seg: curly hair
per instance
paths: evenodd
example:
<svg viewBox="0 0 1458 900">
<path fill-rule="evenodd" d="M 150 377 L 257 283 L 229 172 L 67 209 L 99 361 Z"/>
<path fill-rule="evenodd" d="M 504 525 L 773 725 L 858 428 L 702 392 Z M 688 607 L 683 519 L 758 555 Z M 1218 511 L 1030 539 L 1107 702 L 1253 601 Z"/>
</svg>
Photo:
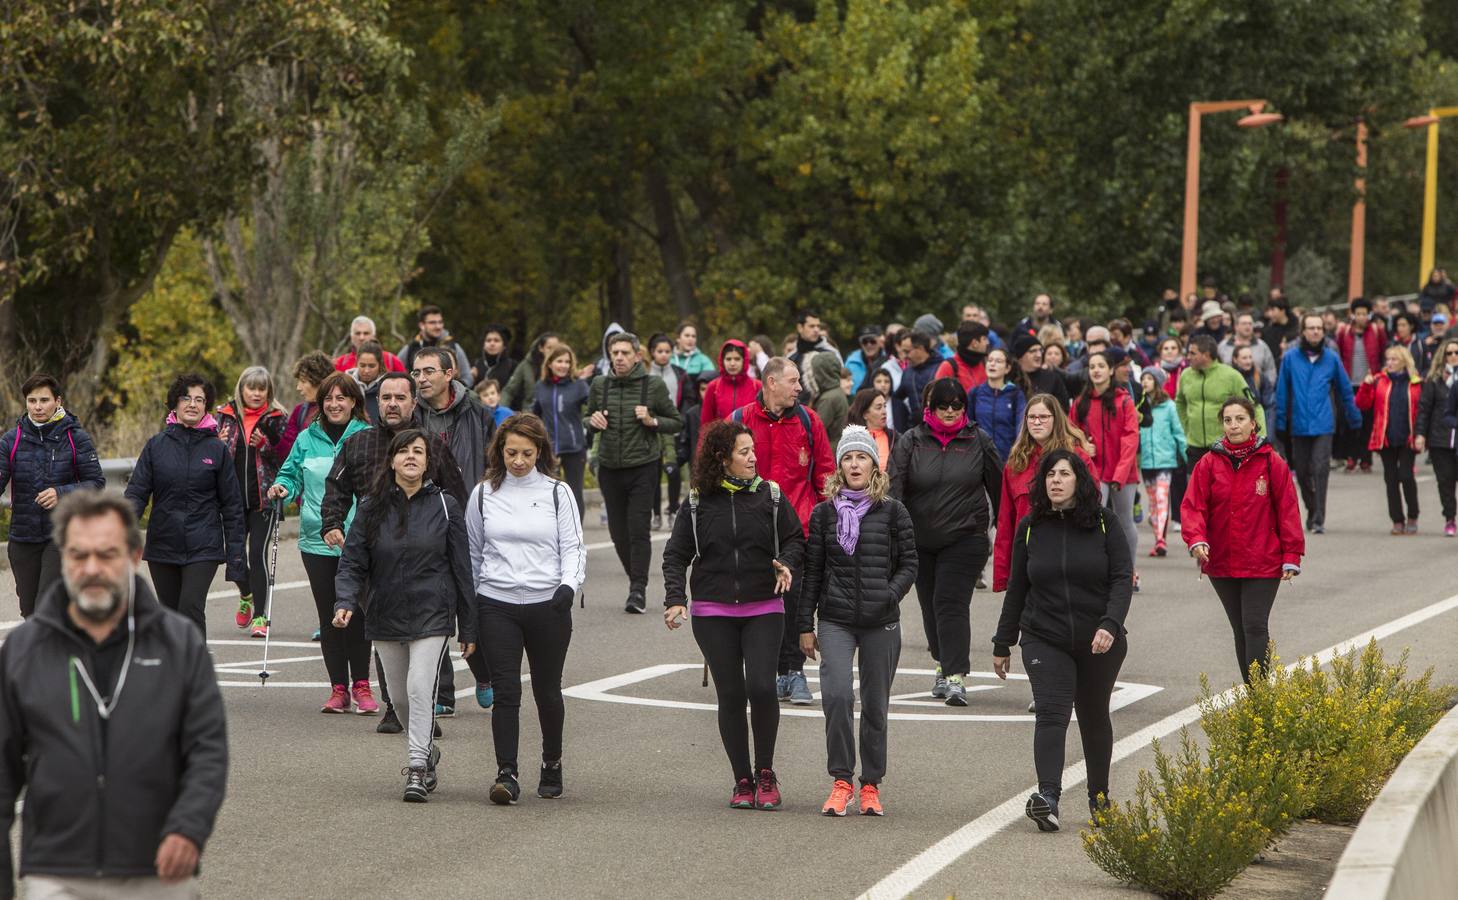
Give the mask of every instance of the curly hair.
<svg viewBox="0 0 1458 900">
<path fill-rule="evenodd" d="M 213 385 L 200 374 L 192 373 L 178 375 L 169 386 L 166 399 L 168 410 L 175 410 L 181 398 L 187 395 L 192 387 L 201 387 L 204 393 L 206 410 L 212 410 L 215 400 L 215 391 Z"/>
<path fill-rule="evenodd" d="M 490 483 L 493 490 L 499 490 L 506 477 L 507 469 L 504 457 L 506 438 L 513 435 L 524 438 L 534 444 L 537 450 L 536 470 L 549 477 L 554 477 L 558 463 L 552 449 L 551 442 L 542 419 L 531 413 L 516 413 L 505 420 L 498 428 L 486 452 L 486 469 L 482 480 Z"/>
<path fill-rule="evenodd" d="M 1055 464 L 1067 460 L 1074 474 L 1076 483 L 1073 507 L 1065 513 L 1078 527 L 1091 528 L 1098 524 L 1101 513 L 1100 491 L 1098 483 L 1082 460 L 1073 452 L 1061 449 L 1050 452 L 1041 459 L 1036 476 L 1030 485 L 1030 514 L 1035 521 L 1053 517 L 1060 514 L 1053 506 L 1047 494 L 1046 479 Z"/>
<path fill-rule="evenodd" d="M 702 497 L 722 490 L 721 483 L 727 475 L 727 465 L 740 435 L 752 435 L 751 430 L 743 424 L 721 419 L 712 423 L 703 430 L 700 444 L 692 469 L 692 487 Z"/>
<path fill-rule="evenodd" d="M 317 388 L 335 369 L 332 360 L 321 351 L 315 350 L 306 354 L 295 363 L 292 373 L 296 379 L 306 381 Z"/>
</svg>

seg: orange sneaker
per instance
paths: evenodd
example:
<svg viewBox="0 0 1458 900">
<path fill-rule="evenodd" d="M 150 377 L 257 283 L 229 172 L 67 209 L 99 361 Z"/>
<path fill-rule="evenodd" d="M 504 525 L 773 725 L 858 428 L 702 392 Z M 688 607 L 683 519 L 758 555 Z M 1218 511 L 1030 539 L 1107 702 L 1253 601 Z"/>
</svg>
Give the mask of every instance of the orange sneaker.
<svg viewBox="0 0 1458 900">
<path fill-rule="evenodd" d="M 822 809 L 822 815 L 844 817 L 847 813 L 847 808 L 853 796 L 853 787 L 849 782 L 837 779 L 834 783 L 829 797 Z"/>
<path fill-rule="evenodd" d="M 866 816 L 885 816 L 884 811 L 880 801 L 878 787 L 873 784 L 862 784 L 860 789 L 859 802 L 860 814 Z"/>
</svg>

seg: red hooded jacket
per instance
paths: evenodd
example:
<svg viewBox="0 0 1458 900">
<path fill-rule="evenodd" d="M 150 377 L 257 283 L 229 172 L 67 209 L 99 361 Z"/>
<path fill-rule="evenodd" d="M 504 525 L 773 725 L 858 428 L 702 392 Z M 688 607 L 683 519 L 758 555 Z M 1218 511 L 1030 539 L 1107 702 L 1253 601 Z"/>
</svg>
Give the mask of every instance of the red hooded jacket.
<svg viewBox="0 0 1458 900">
<path fill-rule="evenodd" d="M 934 380 L 946 377 L 956 377 L 965 391 L 969 392 L 974 388 L 986 381 L 985 362 L 979 362 L 975 365 L 969 365 L 964 359 L 954 356 L 942 362 L 935 372 Z"/>
<path fill-rule="evenodd" d="M 1030 489 L 1042 456 L 1042 448 L 1035 445 L 1026 467 L 1022 471 L 1014 472 L 1008 464 L 1003 467 L 1000 501 L 993 550 L 993 591 L 1005 591 L 1010 571 L 1016 524 L 1030 513 Z M 1093 472 L 1094 468 L 1093 460 L 1080 448 L 1074 451 Z"/>
<path fill-rule="evenodd" d="M 822 499 L 824 484 L 836 465 L 825 428 L 814 411 L 797 403 L 778 417 L 773 417 L 762 404 L 762 396 L 756 395 L 755 399 L 738 410 L 742 422 L 753 434 L 758 476 L 778 484 L 784 496 L 791 504 L 808 536 L 811 511 Z M 803 424 L 807 417 L 811 427 L 808 435 Z"/>
<path fill-rule="evenodd" d="M 1383 354 L 1388 343 L 1384 328 L 1375 322 L 1370 322 L 1361 336 L 1365 350 L 1369 372 L 1381 372 L 1383 364 Z M 1335 341 L 1340 358 L 1349 378 L 1351 378 L 1354 346 L 1358 336 L 1349 323 L 1341 323 L 1336 330 Z"/>
<path fill-rule="evenodd" d="M 1299 566 L 1305 549 L 1300 510 L 1293 478 L 1286 463 L 1263 437 L 1259 445 L 1238 469 L 1222 440 L 1216 442 L 1193 469 L 1181 508 L 1182 537 L 1189 548 L 1204 542 L 1209 548 L 1209 560 L 1203 572 L 1210 577 L 1252 578 L 1280 578 L 1284 564 Z"/>
<path fill-rule="evenodd" d="M 707 385 L 703 393 L 701 404 L 701 425 L 706 426 L 712 422 L 728 418 L 733 411 L 754 400 L 760 389 L 760 382 L 747 374 L 749 366 L 747 344 L 736 339 L 726 340 L 718 353 L 718 369 L 721 374 Z M 745 362 L 740 374 L 735 376 L 727 375 L 723 360 L 725 351 L 731 347 L 738 349 Z"/>
<path fill-rule="evenodd" d="M 1070 419 L 1094 444 L 1094 474 L 1101 482 L 1128 485 L 1138 482 L 1139 416 L 1128 392 L 1122 388 L 1116 388 L 1113 415 L 1106 417 L 1103 404 L 1098 396 L 1089 398 L 1086 416 L 1079 416 L 1081 401 L 1075 400 L 1070 411 Z"/>
<path fill-rule="evenodd" d="M 1379 371 L 1371 382 L 1364 381 L 1359 387 L 1355 396 L 1355 404 L 1359 410 L 1374 410 L 1373 423 L 1367 449 L 1376 451 L 1387 447 L 1387 429 L 1390 413 L 1393 382 L 1384 372 Z M 1416 425 L 1417 408 L 1423 381 L 1410 377 L 1408 387 L 1408 436 L 1407 446 L 1411 447 L 1414 438 L 1418 436 Z"/>
</svg>

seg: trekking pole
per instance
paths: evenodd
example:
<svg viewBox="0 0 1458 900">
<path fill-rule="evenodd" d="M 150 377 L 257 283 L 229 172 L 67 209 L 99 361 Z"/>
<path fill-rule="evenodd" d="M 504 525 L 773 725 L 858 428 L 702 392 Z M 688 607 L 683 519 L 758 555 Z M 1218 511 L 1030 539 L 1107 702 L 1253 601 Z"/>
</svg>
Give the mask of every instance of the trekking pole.
<svg viewBox="0 0 1458 900">
<path fill-rule="evenodd" d="M 271 631 L 272 602 L 276 575 L 280 526 L 283 515 L 283 499 L 272 500 L 268 513 L 269 523 L 267 571 L 265 598 L 265 638 L 263 662 L 259 676 L 262 686 L 266 686 L 267 680 L 271 675 L 267 668 Z"/>
</svg>

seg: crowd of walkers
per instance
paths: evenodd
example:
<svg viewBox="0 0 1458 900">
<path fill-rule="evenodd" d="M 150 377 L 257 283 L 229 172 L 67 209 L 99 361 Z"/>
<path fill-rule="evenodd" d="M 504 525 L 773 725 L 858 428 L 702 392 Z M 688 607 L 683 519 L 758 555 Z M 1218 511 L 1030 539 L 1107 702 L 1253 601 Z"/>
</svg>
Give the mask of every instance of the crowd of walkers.
<svg viewBox="0 0 1458 900">
<path fill-rule="evenodd" d="M 692 322 L 644 340 L 613 323 L 587 360 L 554 333 L 538 335 L 515 360 L 510 328 L 489 325 L 474 363 L 433 306 L 419 310 L 417 335 L 394 354 L 383 350 L 371 319 L 354 320 L 345 354 L 307 353 L 291 370 L 300 404 L 280 406 L 275 373 L 248 366 L 220 406 L 207 378 L 180 374 L 167 390 L 164 427 L 142 447 L 124 494 L 132 513 L 147 524 L 142 552 L 157 601 L 205 631 L 208 590 L 221 565 L 238 594 L 235 625 L 265 639 L 271 618 L 265 551 L 282 506 L 298 510 L 300 555 L 314 600 L 329 692 L 322 712 L 381 715 L 377 731 L 406 734 L 405 801 L 425 802 L 438 785 L 440 719 L 454 715 L 453 638 L 473 675 L 477 705 L 492 710 L 496 804 L 519 802 L 521 666 L 526 657 L 542 735 L 538 797 L 563 796 L 563 674 L 586 575 L 584 480 L 591 471 L 602 494 L 604 520 L 628 584 L 625 612 L 647 611 L 653 529 L 668 529 L 662 565 L 666 627 L 689 625 L 718 695 L 718 726 L 733 778 L 730 806 L 771 810 L 783 804 L 774 759 L 781 702 L 814 704 L 805 662 L 817 660 L 831 789 L 823 813 L 882 815 L 891 686 L 901 655 L 900 603 L 914 586 L 934 671 L 927 693 L 951 707 L 967 706 L 974 647 L 970 610 L 976 588 L 1005 592 L 992 643 L 992 672 L 1006 679 L 1017 644 L 1033 691 L 1035 792 L 1026 812 L 1041 830 L 1058 830 L 1066 727 L 1078 713 L 1092 813 L 1108 802 L 1111 691 L 1129 649 L 1124 624 L 1139 586 L 1140 524 L 1148 520 L 1151 557 L 1166 557 L 1171 533 L 1178 534 L 1226 612 L 1242 679 L 1261 678 L 1268 663 L 1269 619 L 1279 586 L 1300 572 L 1307 536 L 1325 533 L 1328 473 L 1383 471 L 1392 535 L 1414 535 L 1420 519 L 1415 466 L 1425 453 L 1435 473 L 1446 536 L 1454 537 L 1458 472 L 1458 337 L 1447 337 L 1453 288 L 1439 277 L 1410 305 L 1354 298 L 1340 322 L 1330 310 L 1295 312 L 1280 293 L 1231 301 L 1212 283 L 1183 300 L 1171 292 L 1145 325 L 1058 318 L 1054 298 L 1042 293 L 1013 327 L 994 326 L 984 308 L 968 304 L 951 330 L 936 316 L 858 330 L 854 351 L 843 355 L 814 310 L 799 311 L 791 335 L 725 339 L 709 357 Z M 66 494 L 105 484 L 93 441 L 63 406 L 60 382 L 39 374 L 22 386 L 27 411 L 0 439 L 0 485 L 12 487 L 10 557 L 23 617 L 62 582 L 50 512 Z"/>
</svg>

